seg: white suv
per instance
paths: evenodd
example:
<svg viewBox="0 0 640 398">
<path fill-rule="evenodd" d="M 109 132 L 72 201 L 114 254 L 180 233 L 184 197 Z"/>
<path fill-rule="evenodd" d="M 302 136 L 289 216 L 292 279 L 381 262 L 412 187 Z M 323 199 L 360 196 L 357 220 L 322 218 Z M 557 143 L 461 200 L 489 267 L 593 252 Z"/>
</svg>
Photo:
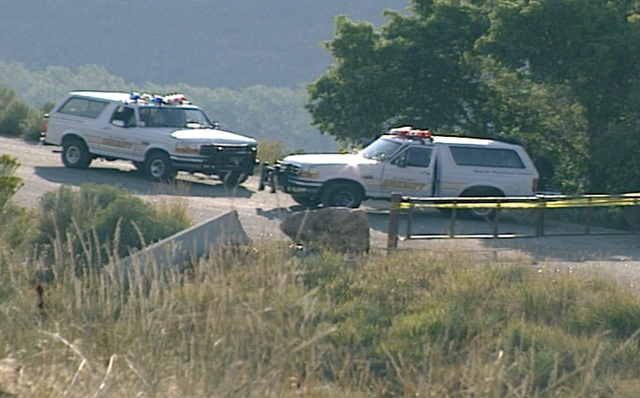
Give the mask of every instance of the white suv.
<svg viewBox="0 0 640 398">
<path fill-rule="evenodd" d="M 152 181 L 165 181 L 174 178 L 178 171 L 214 175 L 227 184 L 234 185 L 242 183 L 253 173 L 256 164 L 257 141 L 252 138 L 218 129 L 217 123 L 212 123 L 201 109 L 187 101 L 183 94 L 160 96 L 134 93 L 91 91 L 76 91 L 70 93 L 55 106 L 48 116 L 42 142 L 47 145 L 62 146 L 61 157 L 65 166 L 73 168 L 87 168 L 95 157 L 110 160 L 122 159 L 132 161 L 136 167 L 144 171 Z"/>
<path fill-rule="evenodd" d="M 443 136 L 432 136 L 428 131 L 403 127 L 390 130 L 389 134 L 382 135 L 362 150 L 354 154 L 304 154 L 287 156 L 274 166 L 263 165 L 259 190 L 269 186 L 273 192 L 278 189 L 291 195 L 294 200 L 305 206 L 340 206 L 358 208 L 364 199 L 390 199 L 392 193 L 399 193 L 408 197 L 479 197 L 524 196 L 532 195 L 537 189 L 538 173 L 528 154 L 521 146 L 492 140 L 471 138 Z M 486 217 L 488 209 L 476 209 L 473 215 Z"/>
</svg>

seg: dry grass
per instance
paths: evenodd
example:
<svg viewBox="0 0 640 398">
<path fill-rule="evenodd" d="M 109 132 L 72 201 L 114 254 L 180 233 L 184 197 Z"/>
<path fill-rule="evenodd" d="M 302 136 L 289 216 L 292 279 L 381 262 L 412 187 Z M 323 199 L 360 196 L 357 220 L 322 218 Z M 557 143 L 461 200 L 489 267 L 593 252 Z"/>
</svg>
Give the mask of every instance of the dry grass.
<svg viewBox="0 0 640 398">
<path fill-rule="evenodd" d="M 408 251 L 389 256 L 350 257 L 329 252 L 298 258 L 284 242 L 265 247 L 244 247 L 212 251 L 207 257 L 182 267 L 140 263 L 125 272 L 112 264 L 77 277 L 68 250 L 61 248 L 50 271 L 50 281 L 42 282 L 43 313 L 37 308 L 33 277 L 40 264 L 24 260 L 5 246 L 0 253 L 0 365 L 0 391 L 16 397 L 398 397 L 635 397 L 640 392 L 637 327 L 640 323 L 639 300 L 617 290 L 605 280 L 581 279 L 571 274 L 540 274 L 522 264 L 476 264 L 468 256 L 452 253 L 446 258 Z"/>
</svg>

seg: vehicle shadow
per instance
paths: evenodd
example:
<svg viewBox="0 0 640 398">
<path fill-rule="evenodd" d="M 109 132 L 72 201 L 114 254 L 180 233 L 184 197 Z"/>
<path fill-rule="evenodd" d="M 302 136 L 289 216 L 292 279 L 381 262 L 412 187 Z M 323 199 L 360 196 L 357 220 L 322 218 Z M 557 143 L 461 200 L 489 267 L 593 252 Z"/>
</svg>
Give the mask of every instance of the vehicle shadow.
<svg viewBox="0 0 640 398">
<path fill-rule="evenodd" d="M 149 181 L 140 171 L 133 169 L 128 169 L 93 167 L 85 169 L 73 169 L 61 166 L 35 166 L 35 174 L 44 179 L 51 182 L 76 186 L 80 186 L 84 184 L 104 184 L 116 186 L 135 194 L 144 195 L 155 195 L 159 194 L 177 196 L 212 197 L 226 197 L 249 198 L 253 192 L 241 185 L 236 187 L 228 187 L 214 179 L 203 179 L 184 173 L 179 173 L 175 181 L 171 183 L 160 183 Z"/>
</svg>

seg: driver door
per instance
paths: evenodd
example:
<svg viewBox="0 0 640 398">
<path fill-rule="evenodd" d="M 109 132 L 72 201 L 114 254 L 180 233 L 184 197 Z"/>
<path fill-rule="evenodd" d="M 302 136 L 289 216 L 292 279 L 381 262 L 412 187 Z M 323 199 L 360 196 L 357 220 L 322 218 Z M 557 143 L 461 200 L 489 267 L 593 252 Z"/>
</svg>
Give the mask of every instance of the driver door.
<svg viewBox="0 0 640 398">
<path fill-rule="evenodd" d="M 103 138 L 101 144 L 101 151 L 103 154 L 126 158 L 130 157 L 134 150 L 134 143 L 133 129 L 137 124 L 137 120 L 135 115 L 135 111 L 132 107 L 122 106 L 118 106 L 112 115 L 107 126 L 103 128 Z"/>
<path fill-rule="evenodd" d="M 433 148 L 428 146 L 411 146 L 402 151 L 390 161 L 386 163 L 381 178 L 381 186 L 383 196 L 388 197 L 393 193 L 400 193 L 404 196 L 417 197 L 427 197 L 432 196 L 433 172 L 432 158 Z"/>
</svg>

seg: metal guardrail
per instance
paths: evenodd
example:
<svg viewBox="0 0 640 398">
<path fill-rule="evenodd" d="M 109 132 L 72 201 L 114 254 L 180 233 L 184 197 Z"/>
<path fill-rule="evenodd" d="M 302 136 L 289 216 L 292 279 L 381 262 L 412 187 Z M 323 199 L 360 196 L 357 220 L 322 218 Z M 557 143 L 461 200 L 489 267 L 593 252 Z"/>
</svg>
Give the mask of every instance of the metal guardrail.
<svg viewBox="0 0 640 398">
<path fill-rule="evenodd" d="M 405 197 L 395 192 L 391 197 L 387 248 L 397 248 L 398 243 L 400 216 L 406 215 L 406 228 L 404 239 L 427 239 L 435 237 L 430 235 L 414 236 L 411 231 L 413 214 L 415 209 L 427 208 L 446 209 L 451 210 L 451 216 L 448 237 L 471 237 L 476 238 L 480 236 L 461 236 L 454 233 L 458 210 L 479 209 L 495 209 L 495 216 L 490 219 L 492 231 L 488 237 L 499 238 L 500 215 L 502 210 L 521 209 L 528 209 L 534 211 L 533 234 L 521 237 L 538 237 L 545 236 L 545 213 L 550 209 L 573 208 L 585 208 L 583 235 L 591 235 L 592 209 L 599 207 L 618 207 L 631 206 L 635 208 L 633 230 L 628 234 L 637 234 L 636 227 L 640 218 L 640 193 L 635 193 L 612 195 L 589 194 L 585 195 L 539 195 L 524 197 L 435 197 L 426 198 Z M 510 233 L 509 238 L 515 237 Z"/>
</svg>

